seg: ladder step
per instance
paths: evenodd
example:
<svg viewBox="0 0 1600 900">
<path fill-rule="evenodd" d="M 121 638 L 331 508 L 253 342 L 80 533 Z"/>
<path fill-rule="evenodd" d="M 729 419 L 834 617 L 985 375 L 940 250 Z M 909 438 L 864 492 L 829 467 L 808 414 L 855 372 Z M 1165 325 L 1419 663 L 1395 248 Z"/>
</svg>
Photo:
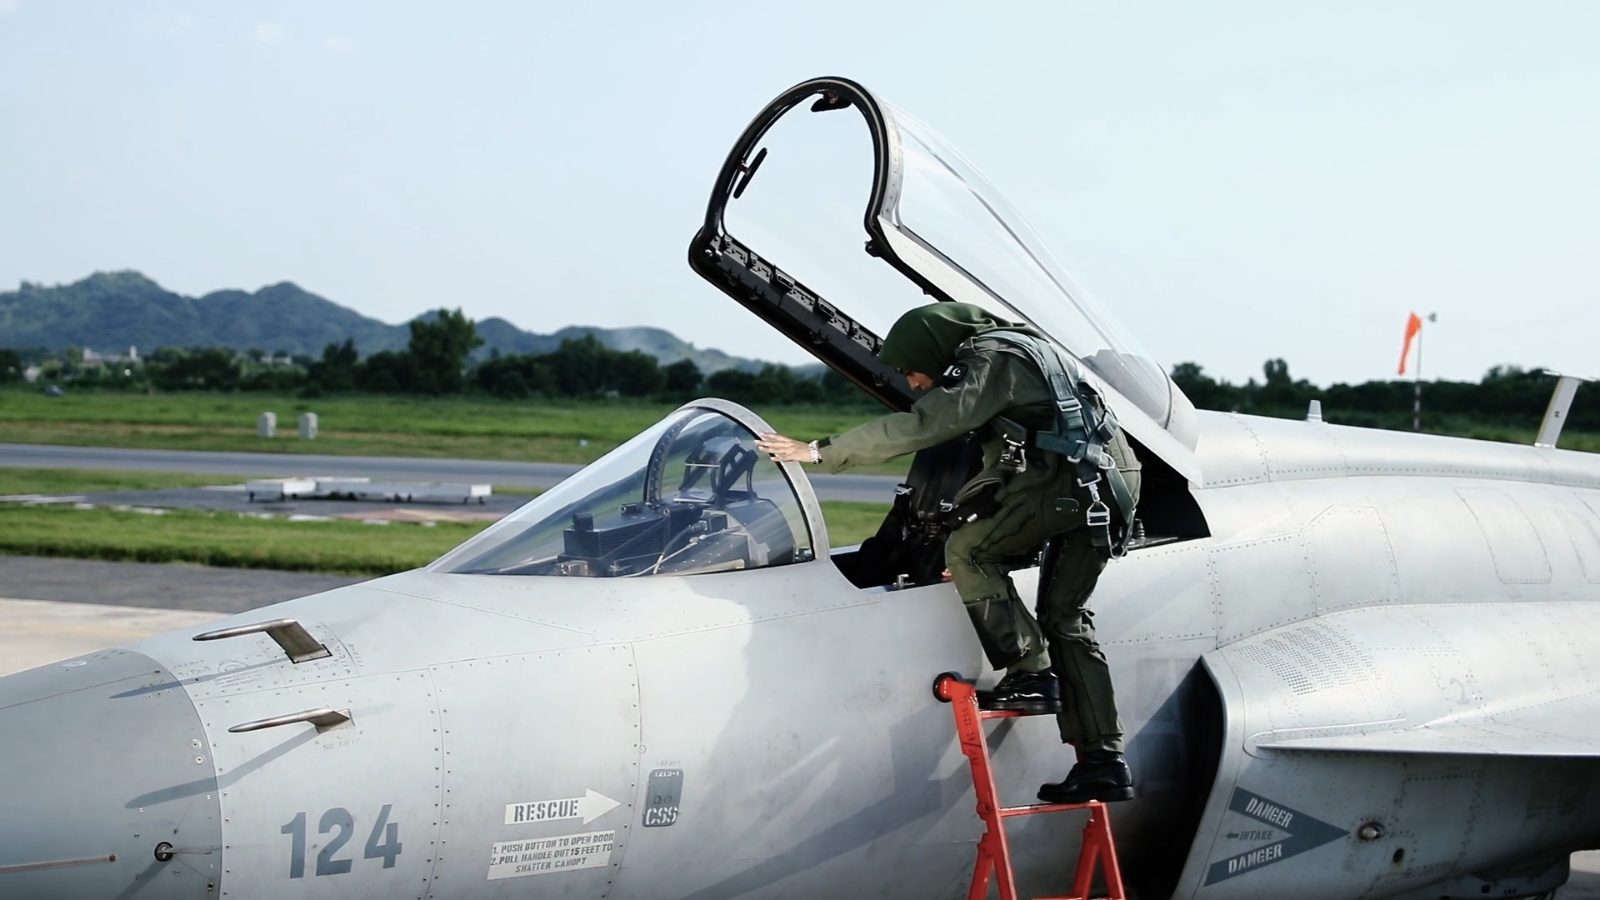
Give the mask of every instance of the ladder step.
<svg viewBox="0 0 1600 900">
<path fill-rule="evenodd" d="M 1003 817 L 1023 816 L 1041 814 L 1080 810 L 1091 810 L 1099 801 L 1091 801 L 1083 803 L 1063 804 L 1047 804 L 1043 803 L 1012 807 L 1004 807 L 999 810 L 999 814 Z"/>
<path fill-rule="evenodd" d="M 978 717 L 983 720 L 1039 716 L 1054 716 L 1056 713 L 1031 712 L 1012 710 L 979 710 Z"/>
<path fill-rule="evenodd" d="M 1007 818 L 1083 809 L 1090 813 L 1083 830 L 1072 894 L 1037 898 L 1035 900 L 1087 900 L 1097 869 L 1103 873 L 1107 900 L 1126 900 L 1108 807 L 1098 800 L 1075 804 L 1036 804 L 1003 808 L 994 776 L 982 720 L 1029 715 L 1020 711 L 984 711 L 979 708 L 974 685 L 955 673 L 946 673 L 935 679 L 933 692 L 939 700 L 950 703 L 961 752 L 967 758 L 972 777 L 978 815 L 986 828 L 976 847 L 976 858 L 967 900 L 985 900 L 992 885 L 997 887 L 1001 900 L 1020 900 L 1004 823 Z"/>
</svg>

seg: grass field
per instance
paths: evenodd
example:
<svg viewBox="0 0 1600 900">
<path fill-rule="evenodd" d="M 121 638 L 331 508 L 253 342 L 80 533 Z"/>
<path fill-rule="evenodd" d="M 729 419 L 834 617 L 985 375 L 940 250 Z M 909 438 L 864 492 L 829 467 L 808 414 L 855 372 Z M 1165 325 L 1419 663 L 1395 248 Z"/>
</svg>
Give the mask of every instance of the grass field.
<svg viewBox="0 0 1600 900">
<path fill-rule="evenodd" d="M 273 477 L 266 476 L 230 475 L 133 470 L 27 468 L 0 468 L 0 496 L 35 494 L 51 496 L 133 490 L 149 490 L 241 484 L 255 477 Z M 491 487 L 495 494 L 534 496 L 545 489 L 524 485 L 495 485 Z"/>
<path fill-rule="evenodd" d="M 70 507 L 0 504 L 0 553 L 107 560 L 174 563 L 370 575 L 386 574 L 424 565 L 481 530 L 486 524 L 438 523 L 431 528 L 402 522 L 383 527 L 347 521 L 293 521 L 174 509 L 161 515 L 101 508 L 85 510 Z M 24 494 L 68 495 L 106 491 L 200 486 L 219 482 L 218 476 L 160 472 L 69 469 L 0 469 L 0 496 Z M 857 543 L 874 532 L 887 510 L 887 504 L 823 502 L 823 509 L 832 545 L 841 546 Z"/>
<path fill-rule="evenodd" d="M 0 441 L 114 447 L 451 458 L 588 463 L 657 421 L 674 406 L 616 399 L 586 402 L 511 402 L 484 398 L 338 397 L 307 400 L 285 395 L 195 394 L 152 395 L 84 392 L 51 399 L 32 389 L 0 389 Z M 403 570 L 428 562 L 483 527 L 457 524 L 372 526 L 346 522 L 287 522 L 183 511 L 157 517 L 130 512 L 0 506 L 0 552 L 374 574 Z M 59 494 L 179 487 L 236 482 L 244 479 L 185 473 L 0 469 L 0 494 Z M 759 410 L 779 432 L 803 439 L 838 433 L 873 417 L 876 411 L 862 408 L 791 407 Z M 875 531 L 887 508 L 880 504 L 822 503 L 833 545 L 855 544 Z M 1447 421 L 1447 434 L 1531 444 L 1533 432 Z M 319 413 L 321 434 L 315 442 L 295 437 L 295 419 L 304 410 Z M 265 409 L 278 413 L 281 437 L 270 440 L 255 437 L 256 415 Z M 1600 435 L 1568 432 L 1560 439 L 1563 448 L 1600 452 Z M 906 461 L 858 471 L 902 475 Z M 502 493 L 526 492 L 495 486 Z"/>
<path fill-rule="evenodd" d="M 889 504 L 836 501 L 820 501 L 829 536 L 830 545 L 837 548 L 859 543 L 875 533 L 890 509 Z"/>
<path fill-rule="evenodd" d="M 129 490 L 150 490 L 193 487 L 244 482 L 248 477 L 158 471 L 124 470 L 35 468 L 0 468 L 0 496 L 36 494 L 53 496 Z"/>
<path fill-rule="evenodd" d="M 1453 436 L 1481 440 L 1528 445 L 1532 445 L 1537 433 L 1535 428 L 1522 429 L 1506 426 L 1475 423 L 1464 417 L 1453 417 L 1440 423 L 1437 428 L 1429 427 L 1429 432 Z M 1562 449 L 1589 452 L 1600 452 L 1600 434 L 1572 431 L 1563 431 L 1557 445 Z"/>
<path fill-rule="evenodd" d="M 75 393 L 52 399 L 33 390 L 0 390 L 0 440 L 10 442 L 141 448 L 451 458 L 588 463 L 656 422 L 676 405 L 612 399 L 586 402 L 504 401 L 482 398 L 342 397 L 307 400 L 284 395 Z M 839 433 L 876 415 L 864 408 L 787 407 L 758 411 L 780 432 L 806 440 Z M 295 426 L 301 411 L 319 414 L 319 437 L 314 441 L 298 440 Z M 265 439 L 255 436 L 256 418 L 264 410 L 278 414 L 278 438 Z M 891 464 L 880 471 L 895 474 L 905 471 L 905 464 Z"/>
<path fill-rule="evenodd" d="M 86 391 L 52 399 L 31 388 L 0 389 L 0 441 L 85 446 L 477 459 L 589 463 L 666 415 L 675 405 L 616 399 L 593 401 L 504 401 L 478 397 L 434 398 L 387 396 L 345 396 L 308 400 L 286 395 L 185 393 L 152 395 Z M 871 408 L 810 406 L 756 409 L 781 433 L 805 439 L 840 433 L 879 414 Z M 1530 445 L 1534 430 L 1477 424 L 1455 416 L 1429 425 L 1439 433 Z M 1564 449 L 1600 452 L 1600 435 L 1568 431 L 1559 442 Z M 299 413 L 317 412 L 320 434 L 316 441 L 299 441 L 295 432 Z M 256 416 L 270 410 L 279 417 L 279 437 L 265 440 L 255 435 Z M 909 463 L 903 461 L 859 470 L 866 473 L 902 474 Z"/>
<path fill-rule="evenodd" d="M 405 524 L 377 526 L 345 521 L 296 522 L 243 517 L 236 514 L 175 510 L 158 516 L 131 511 L 0 505 L 0 553 L 156 563 L 191 563 L 240 568 L 259 568 L 370 575 L 386 574 L 423 565 L 482 529 L 485 525 L 444 523 L 428 528 Z"/>
</svg>

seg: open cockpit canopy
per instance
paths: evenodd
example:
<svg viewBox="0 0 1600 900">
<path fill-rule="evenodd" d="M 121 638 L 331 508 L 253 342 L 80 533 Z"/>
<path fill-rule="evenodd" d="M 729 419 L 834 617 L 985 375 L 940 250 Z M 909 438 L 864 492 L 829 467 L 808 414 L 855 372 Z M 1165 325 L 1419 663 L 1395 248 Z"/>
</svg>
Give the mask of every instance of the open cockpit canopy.
<svg viewBox="0 0 1600 900">
<path fill-rule="evenodd" d="M 907 409 L 916 397 L 875 355 L 890 324 L 904 311 L 933 299 L 973 303 L 1046 332 L 1081 361 L 1130 435 L 1195 484 L 1201 479 L 1193 454 L 1198 432 L 1193 407 L 1168 377 L 1064 271 L 1040 239 L 998 191 L 932 129 L 847 79 L 820 78 L 797 85 L 769 104 L 741 135 L 718 176 L 702 227 L 691 246 L 690 261 L 695 270 L 793 340 L 894 409 Z M 845 110 L 853 108 L 865 119 L 866 129 Z"/>
<path fill-rule="evenodd" d="M 755 433 L 767 427 L 742 407 L 709 399 L 688 404 L 435 562 L 432 571 L 456 574 L 534 575 L 602 578 L 709 573 L 780 565 L 814 559 L 813 526 L 826 542 L 814 496 L 802 477 L 791 481 L 781 466 L 754 448 Z"/>
</svg>

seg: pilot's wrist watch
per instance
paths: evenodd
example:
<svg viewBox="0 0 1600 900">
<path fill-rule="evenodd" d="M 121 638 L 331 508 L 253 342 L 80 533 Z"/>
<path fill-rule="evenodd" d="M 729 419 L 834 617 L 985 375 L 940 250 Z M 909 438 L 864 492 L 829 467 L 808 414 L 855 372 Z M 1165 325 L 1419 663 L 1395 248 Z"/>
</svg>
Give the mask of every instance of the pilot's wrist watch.
<svg viewBox="0 0 1600 900">
<path fill-rule="evenodd" d="M 820 464 L 822 460 L 820 448 L 818 442 L 814 440 L 808 444 L 809 456 L 809 463 L 814 464 Z"/>
</svg>

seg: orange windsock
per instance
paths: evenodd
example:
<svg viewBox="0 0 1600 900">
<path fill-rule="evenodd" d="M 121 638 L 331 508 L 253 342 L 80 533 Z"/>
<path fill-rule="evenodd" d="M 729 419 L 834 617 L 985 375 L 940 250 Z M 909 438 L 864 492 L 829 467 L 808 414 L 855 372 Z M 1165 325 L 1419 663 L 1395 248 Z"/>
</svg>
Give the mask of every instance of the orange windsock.
<svg viewBox="0 0 1600 900">
<path fill-rule="evenodd" d="M 1413 312 L 1409 316 L 1406 327 L 1403 347 L 1399 365 L 1398 374 L 1402 375 L 1406 374 L 1407 361 L 1410 355 L 1413 342 L 1421 330 L 1423 323 L 1421 318 Z"/>
</svg>

